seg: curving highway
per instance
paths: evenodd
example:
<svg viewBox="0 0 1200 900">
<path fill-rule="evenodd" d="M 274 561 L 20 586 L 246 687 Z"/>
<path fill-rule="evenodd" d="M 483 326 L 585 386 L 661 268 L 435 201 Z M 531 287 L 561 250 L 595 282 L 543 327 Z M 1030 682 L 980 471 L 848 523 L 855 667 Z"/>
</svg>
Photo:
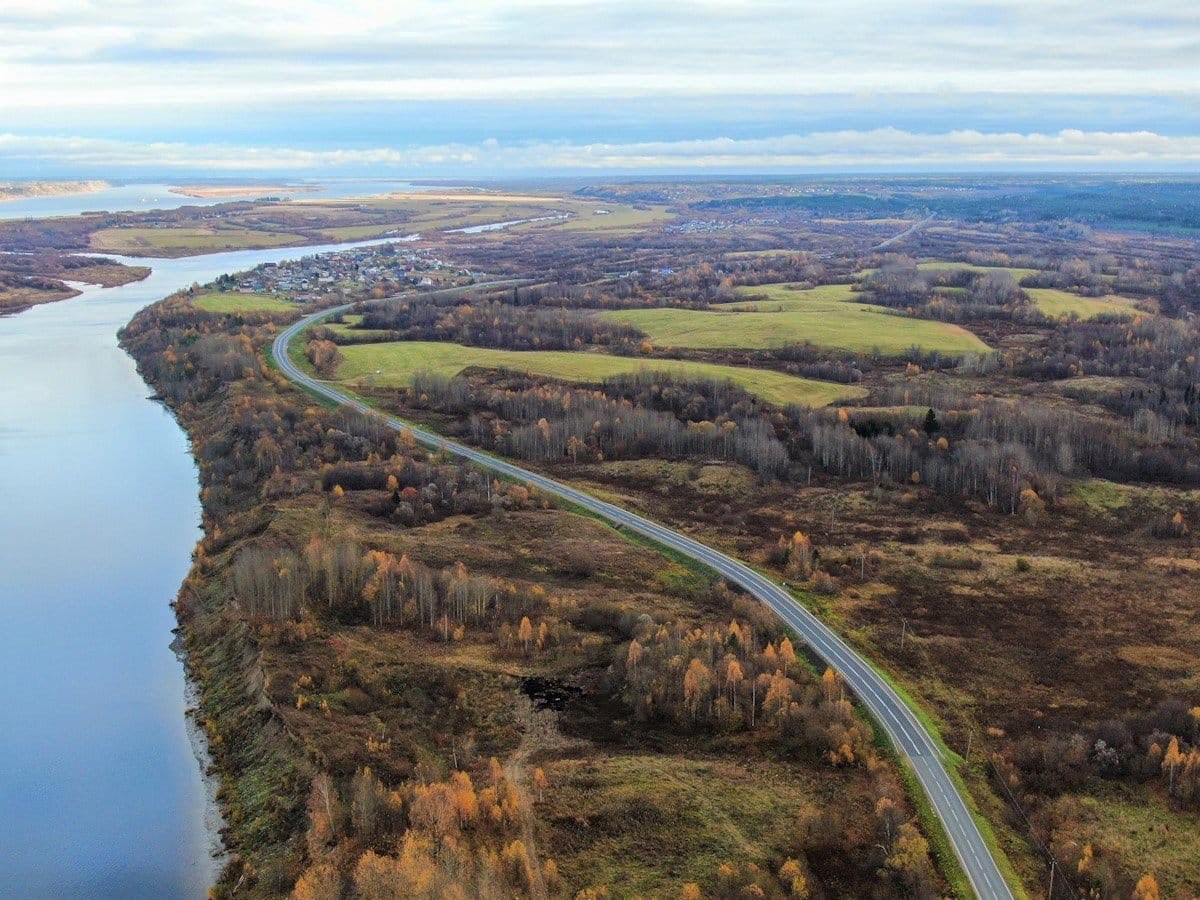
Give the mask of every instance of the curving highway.
<svg viewBox="0 0 1200 900">
<path fill-rule="evenodd" d="M 836 670 L 871 713 L 910 764 L 939 818 L 976 895 L 985 900 L 1009 900 L 1013 895 L 948 772 L 935 741 L 898 694 L 869 663 L 810 611 L 798 604 L 786 590 L 748 566 L 681 533 L 547 477 L 383 413 L 299 369 L 288 355 L 288 345 L 297 334 L 321 319 L 353 307 L 351 303 L 305 317 L 281 332 L 272 343 L 273 356 L 280 370 L 294 382 L 330 400 L 384 420 L 392 428 L 409 430 L 420 443 L 458 456 L 576 504 L 618 526 L 638 533 L 708 566 L 767 605 L 797 633 L 821 659 Z"/>
</svg>

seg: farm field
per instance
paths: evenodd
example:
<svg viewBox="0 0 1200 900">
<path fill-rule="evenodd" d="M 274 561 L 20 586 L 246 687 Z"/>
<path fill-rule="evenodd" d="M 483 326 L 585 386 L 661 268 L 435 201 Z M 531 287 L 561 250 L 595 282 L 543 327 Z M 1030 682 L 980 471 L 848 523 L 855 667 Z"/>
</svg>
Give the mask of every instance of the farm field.
<svg viewBox="0 0 1200 900">
<path fill-rule="evenodd" d="M 1112 295 L 1101 297 L 1086 297 L 1058 289 L 1048 288 L 1027 288 L 1026 291 L 1042 313 L 1048 316 L 1057 318 L 1073 314 L 1084 320 L 1107 314 L 1126 314 L 1133 315 L 1138 312 L 1135 302 L 1131 299 Z"/>
<path fill-rule="evenodd" d="M 699 349 L 769 349 L 804 343 L 853 352 L 879 352 L 885 355 L 897 355 L 913 347 L 952 354 L 988 351 L 988 346 L 976 336 L 958 325 L 906 317 L 878 307 L 854 302 L 851 285 L 829 285 L 798 291 L 787 284 L 742 287 L 738 293 L 749 299 L 710 310 L 646 309 L 602 313 L 609 320 L 627 324 L 646 334 L 650 341 L 659 346 Z"/>
<path fill-rule="evenodd" d="M 796 404 L 823 406 L 840 399 L 853 399 L 866 395 L 863 388 L 801 378 L 773 371 L 678 360 L 651 360 L 585 352 L 555 351 L 511 351 L 472 347 L 445 342 L 406 341 L 345 346 L 341 348 L 343 359 L 337 370 L 337 378 L 348 381 L 370 381 L 377 385 L 408 385 L 414 372 L 423 370 L 451 377 L 470 367 L 507 368 L 580 383 L 595 383 L 609 377 L 647 371 L 664 371 L 677 376 L 715 380 L 730 380 L 766 401 L 777 405 Z"/>
<path fill-rule="evenodd" d="M 196 307 L 207 312 L 226 314 L 244 312 L 292 312 L 298 309 L 296 305 L 277 295 L 260 293 L 248 294 L 233 292 L 210 292 L 195 298 L 193 302 Z"/>
<path fill-rule="evenodd" d="M 293 223 L 298 221 L 316 229 L 327 240 L 353 240 L 377 237 L 391 232 L 408 233 L 429 233 L 515 220 L 536 220 L 569 212 L 569 218 L 552 221 L 529 221 L 501 230 L 482 232 L 480 236 L 498 235 L 507 231 L 559 228 L 569 231 L 601 231 L 609 233 L 633 230 L 667 220 L 672 216 L 662 206 L 642 207 L 617 203 L 585 202 L 553 196 L 488 194 L 473 192 L 431 194 L 422 192 L 351 201 L 300 201 L 259 208 L 263 216 Z M 385 221 L 363 221 L 367 217 Z M 607 213 L 597 214 L 596 209 L 605 209 Z"/>
<path fill-rule="evenodd" d="M 587 204 L 573 204 L 571 218 L 560 222 L 534 223 L 528 227 L 544 227 L 570 231 L 591 231 L 612 232 L 634 230 L 670 220 L 675 216 L 663 207 L 651 207 L 641 208 L 617 204 Z M 596 213 L 599 208 L 607 211 L 603 213 Z"/>
<path fill-rule="evenodd" d="M 194 254 L 248 249 L 260 249 L 305 244 L 307 239 L 301 234 L 242 228 L 218 229 L 202 227 L 156 228 L 102 228 L 90 237 L 91 250 L 136 255 L 167 257 L 186 256 Z"/>
</svg>

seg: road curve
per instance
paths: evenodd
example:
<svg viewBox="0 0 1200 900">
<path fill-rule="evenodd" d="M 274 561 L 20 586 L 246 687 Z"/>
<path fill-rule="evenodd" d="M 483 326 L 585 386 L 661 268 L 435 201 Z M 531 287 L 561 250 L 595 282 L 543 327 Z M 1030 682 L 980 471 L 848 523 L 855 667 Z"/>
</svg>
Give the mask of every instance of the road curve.
<svg viewBox="0 0 1200 900">
<path fill-rule="evenodd" d="M 278 334 L 271 347 L 277 367 L 292 381 L 332 401 L 383 420 L 392 428 L 409 430 L 421 444 L 460 456 L 491 470 L 567 500 L 619 526 L 638 533 L 706 565 L 766 604 L 810 646 L 817 656 L 836 669 L 909 762 L 943 826 L 976 895 L 984 900 L 1010 900 L 1013 896 L 975 822 L 950 777 L 935 741 L 903 700 L 869 663 L 810 611 L 800 605 L 783 588 L 750 567 L 679 532 L 542 475 L 385 414 L 299 369 L 288 355 L 288 345 L 296 335 L 319 320 L 352 307 L 349 303 L 305 317 Z"/>
</svg>

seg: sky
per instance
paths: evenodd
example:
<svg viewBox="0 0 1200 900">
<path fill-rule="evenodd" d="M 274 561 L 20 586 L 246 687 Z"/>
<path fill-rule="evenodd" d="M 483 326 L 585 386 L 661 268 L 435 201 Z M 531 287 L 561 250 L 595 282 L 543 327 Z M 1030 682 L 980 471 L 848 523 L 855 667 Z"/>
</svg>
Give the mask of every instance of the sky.
<svg viewBox="0 0 1200 900">
<path fill-rule="evenodd" d="M 0 178 L 173 174 L 222 177 L 257 175 L 398 177 L 759 172 L 1024 170 L 1195 171 L 1200 167 L 1200 11 L 1193 0 L 1063 2 L 1059 0 L 888 2 L 881 0 L 612 0 L 337 0 L 173 0 L 168 4 L 138 0 L 0 0 Z"/>
</svg>

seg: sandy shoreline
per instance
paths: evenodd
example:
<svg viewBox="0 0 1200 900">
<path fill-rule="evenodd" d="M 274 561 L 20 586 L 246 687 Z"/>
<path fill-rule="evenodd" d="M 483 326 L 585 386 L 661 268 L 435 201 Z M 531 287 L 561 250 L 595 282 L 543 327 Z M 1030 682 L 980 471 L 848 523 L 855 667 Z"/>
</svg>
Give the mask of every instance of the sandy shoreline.
<svg viewBox="0 0 1200 900">
<path fill-rule="evenodd" d="M 28 199 L 39 197 L 95 193 L 106 190 L 113 186 L 107 182 L 98 180 L 77 181 L 69 181 L 0 182 L 0 202 Z"/>
<path fill-rule="evenodd" d="M 279 184 L 248 184 L 244 185 L 193 185 L 171 186 L 171 192 L 200 199 L 205 199 L 279 193 L 300 193 L 316 191 L 316 187 Z"/>
</svg>

